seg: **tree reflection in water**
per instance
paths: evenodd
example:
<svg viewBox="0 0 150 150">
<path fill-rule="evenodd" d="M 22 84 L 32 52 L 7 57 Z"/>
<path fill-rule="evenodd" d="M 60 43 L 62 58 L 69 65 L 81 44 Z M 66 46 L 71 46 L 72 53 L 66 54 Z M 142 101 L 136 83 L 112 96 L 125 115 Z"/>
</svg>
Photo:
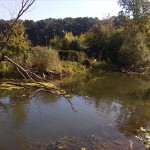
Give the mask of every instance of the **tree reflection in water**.
<svg viewBox="0 0 150 150">
<path fill-rule="evenodd" d="M 103 75 L 93 78 L 88 78 L 85 83 L 79 86 L 74 92 L 78 93 L 79 92 L 89 97 L 88 102 L 90 103 L 94 103 L 96 108 L 100 111 L 106 114 L 106 116 L 110 114 L 114 110 L 117 114 L 116 122 L 117 124 L 116 126 L 119 131 L 119 132 L 123 133 L 127 136 L 132 136 L 130 135 L 136 134 L 136 129 L 138 129 L 142 126 L 146 128 L 148 126 L 150 126 L 150 93 L 150 81 L 148 78 L 139 76 L 133 76 L 124 75 L 124 76 L 116 74 L 116 75 L 108 74 L 110 75 Z"/>
</svg>

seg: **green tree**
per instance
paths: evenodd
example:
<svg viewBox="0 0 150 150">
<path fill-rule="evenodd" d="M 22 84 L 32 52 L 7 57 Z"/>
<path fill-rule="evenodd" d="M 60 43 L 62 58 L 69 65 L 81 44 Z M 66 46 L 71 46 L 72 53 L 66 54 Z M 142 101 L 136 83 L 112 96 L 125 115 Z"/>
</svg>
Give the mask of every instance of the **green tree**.
<svg viewBox="0 0 150 150">
<path fill-rule="evenodd" d="M 37 41 L 37 35 L 35 23 L 33 20 L 25 20 L 24 23 L 25 28 L 25 32 L 28 36 L 28 40 L 30 40 L 32 46 L 36 45 Z"/>
<path fill-rule="evenodd" d="M 9 55 L 16 56 L 20 54 L 25 54 L 29 49 L 29 44 L 27 40 L 27 35 L 25 33 L 25 29 L 24 25 L 22 21 L 18 21 L 17 25 L 16 25 L 12 34 L 8 43 L 6 47 L 6 51 L 8 54 Z"/>
<path fill-rule="evenodd" d="M 24 21 L 19 20 L 15 27 L 14 28 L 12 33 L 7 44 L 3 50 L 0 54 L 0 58 L 3 58 L 3 56 L 7 56 L 16 61 L 16 62 L 25 63 L 27 56 L 28 51 L 29 53 L 29 41 L 27 39 L 27 35 L 25 33 L 25 28 L 23 22 Z M 4 59 L 1 60 L 4 61 Z M 11 22 L 13 21 L 12 19 Z"/>
<path fill-rule="evenodd" d="M 71 33 L 73 32 L 68 32 L 68 34 L 67 32 L 63 38 L 62 38 L 55 36 L 51 41 L 50 39 L 50 44 L 54 49 L 61 50 L 75 50 L 79 51 L 81 48 L 80 44 L 80 40 L 78 36 L 75 36 Z"/>
<path fill-rule="evenodd" d="M 22 21 L 19 20 L 15 27 L 9 40 L 5 48 L 0 54 L 1 55 L 0 57 L 5 56 L 7 56 L 12 59 L 16 62 L 21 64 L 25 64 L 26 62 L 29 50 L 29 45 L 26 34 L 25 33 L 25 29 Z M 1 61 L 0 66 L 0 73 L 1 75 L 7 77 L 5 76 L 10 76 L 14 75 L 15 76 L 19 76 L 17 71 L 16 70 L 13 65 L 6 61 Z"/>
<path fill-rule="evenodd" d="M 119 28 L 114 30 L 112 34 L 109 39 L 106 52 L 107 60 L 111 62 L 111 63 L 117 65 L 118 67 L 119 63 L 119 52 L 121 47 L 123 43 L 124 37 L 123 32 L 123 28 L 121 27 Z"/>
<path fill-rule="evenodd" d="M 139 32 L 139 33 L 136 34 L 132 33 L 128 33 L 126 36 L 120 51 L 120 61 L 123 66 L 132 67 L 139 67 L 144 65 L 148 63 L 150 63 L 150 52 L 148 48 L 145 43 L 145 38 L 143 34 Z"/>
<path fill-rule="evenodd" d="M 130 66 L 134 66 L 138 67 L 142 65 L 146 64 L 146 62 L 150 62 L 150 46 L 149 42 L 150 36 L 150 1 L 148 0 L 118 0 L 119 4 L 122 8 L 122 16 L 124 15 L 126 18 L 124 25 L 124 41 L 120 51 L 120 60 L 122 64 L 122 65 L 132 67 Z"/>
<path fill-rule="evenodd" d="M 73 32 L 68 32 L 70 33 L 66 33 L 63 39 L 64 43 L 63 47 L 65 47 L 62 49 L 66 50 L 64 49 L 71 50 L 80 50 L 80 44 L 78 36 L 75 36 L 71 33 Z"/>
<path fill-rule="evenodd" d="M 21 21 L 19 21 L 20 17 L 32 6 L 35 1 L 36 0 L 21 0 L 20 3 L 21 5 L 18 4 L 20 7 L 17 14 L 15 18 L 9 21 L 8 22 L 8 28 L 6 25 L 6 30 L 2 30 L 0 34 L 1 34 L 0 37 L 0 71 L 1 69 L 3 75 L 3 68 L 5 68 L 7 70 L 6 68 L 8 68 L 8 61 L 13 63 L 13 64 L 17 66 L 15 62 L 8 57 L 9 56 L 15 55 L 15 57 L 19 55 L 17 54 L 24 53 L 28 48 L 28 44 L 25 39 L 27 38 L 24 35 L 25 31 L 23 27 L 23 25 Z M 6 60 L 6 64 L 5 62 Z M 1 75 L 1 71 L 0 72 Z"/>
<path fill-rule="evenodd" d="M 63 45 L 62 40 L 62 38 L 55 36 L 54 38 L 50 40 L 50 46 L 55 49 L 57 50 L 61 50 Z"/>
<path fill-rule="evenodd" d="M 114 17 L 106 19 L 102 21 L 101 20 L 101 24 L 93 27 L 90 31 L 86 33 L 81 35 L 80 38 L 83 44 L 84 43 L 84 48 L 88 49 L 87 52 L 90 57 L 93 57 L 99 60 L 105 60 L 107 61 L 111 59 L 115 59 L 113 55 L 117 55 L 115 54 L 113 54 L 118 52 L 120 48 L 120 43 L 121 37 L 120 39 L 121 34 L 119 33 L 122 31 L 117 30 L 114 26 Z M 112 40 L 114 39 L 118 40 L 116 41 Z"/>
<path fill-rule="evenodd" d="M 148 0 L 119 0 L 118 2 L 119 4 L 122 8 L 122 15 L 126 16 L 127 18 L 132 19 L 133 23 L 133 25 L 136 25 L 140 31 L 141 33 L 145 32 L 145 27 L 149 24 L 150 6 L 150 1 Z"/>
</svg>

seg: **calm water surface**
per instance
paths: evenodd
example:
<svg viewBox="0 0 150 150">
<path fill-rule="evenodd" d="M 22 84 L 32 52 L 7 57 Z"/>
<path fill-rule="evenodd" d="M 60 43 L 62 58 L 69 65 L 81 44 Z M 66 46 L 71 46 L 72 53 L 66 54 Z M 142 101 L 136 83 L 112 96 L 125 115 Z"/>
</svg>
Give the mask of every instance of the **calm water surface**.
<svg viewBox="0 0 150 150">
<path fill-rule="evenodd" d="M 59 139 L 63 137 L 80 138 L 80 143 L 83 139 L 84 143 L 83 146 L 93 150 L 100 149 L 110 149 L 114 150 L 121 149 L 128 150 L 137 149 L 141 150 L 144 149 L 140 143 L 135 138 L 137 128 L 144 127 L 150 128 L 150 78 L 143 76 L 132 76 L 114 73 L 115 74 L 103 74 L 98 76 L 82 78 L 68 78 L 63 80 L 62 87 L 70 86 L 65 89 L 67 90 L 71 90 L 71 98 L 68 100 L 62 96 L 57 96 L 47 93 L 38 93 L 35 97 L 31 97 L 34 91 L 33 89 L 31 90 L 0 90 L 0 150 L 14 150 L 29 149 L 28 145 L 36 145 L 36 143 L 44 143 Z M 92 148 L 89 137 L 93 136 L 100 140 L 95 142 L 95 146 L 99 142 L 96 148 Z M 49 149 L 46 145 L 43 149 Z"/>
</svg>

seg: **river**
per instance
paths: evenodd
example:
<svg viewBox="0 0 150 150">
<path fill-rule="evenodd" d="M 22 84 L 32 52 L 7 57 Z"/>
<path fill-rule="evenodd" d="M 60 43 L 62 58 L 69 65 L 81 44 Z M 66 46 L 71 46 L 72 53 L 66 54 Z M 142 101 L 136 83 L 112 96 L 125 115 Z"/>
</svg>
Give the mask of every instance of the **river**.
<svg viewBox="0 0 150 150">
<path fill-rule="evenodd" d="M 58 96 L 48 93 L 38 92 L 33 98 L 34 89 L 28 89 L 0 90 L 0 150 L 16 150 L 33 149 L 42 150 L 63 149 L 78 150 L 86 148 L 86 150 L 134 150 L 144 150 L 143 145 L 135 137 L 137 134 L 136 130 L 141 127 L 148 128 L 150 127 L 150 78 L 147 76 L 134 76 L 118 73 L 105 73 L 100 75 L 89 77 L 76 77 L 63 79 L 61 86 L 70 92 L 71 97 L 67 99 L 62 96 Z"/>
</svg>

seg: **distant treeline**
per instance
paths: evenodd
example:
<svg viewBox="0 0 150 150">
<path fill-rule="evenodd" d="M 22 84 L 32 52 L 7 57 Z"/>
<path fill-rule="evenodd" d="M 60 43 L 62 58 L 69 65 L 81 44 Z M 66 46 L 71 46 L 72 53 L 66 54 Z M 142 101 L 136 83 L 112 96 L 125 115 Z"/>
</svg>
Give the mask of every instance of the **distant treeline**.
<svg viewBox="0 0 150 150">
<path fill-rule="evenodd" d="M 37 46 L 37 45 L 41 46 L 45 46 L 48 45 L 50 40 L 57 36 L 61 38 L 65 36 L 66 33 L 71 32 L 72 32 L 74 36 L 79 36 L 84 33 L 86 32 L 94 26 L 101 24 L 104 21 L 97 18 L 87 17 L 80 18 L 82 17 L 74 18 L 72 18 L 68 17 L 70 18 L 58 19 L 53 19 L 51 18 L 43 20 L 38 21 L 28 20 L 23 21 L 26 30 L 25 31 L 26 35 L 27 33 L 28 39 L 32 45 L 33 46 Z M 1 33 L 5 32 L 6 28 L 7 25 L 9 21 L 1 20 L 0 21 L 0 33 Z M 118 25 L 117 21 L 117 17 L 114 24 Z"/>
<path fill-rule="evenodd" d="M 28 38 L 31 42 L 33 47 L 34 46 L 38 45 L 43 46 L 45 46 L 49 44 L 50 39 L 52 39 L 56 36 L 63 38 L 66 33 L 71 32 L 74 34 L 72 35 L 78 36 L 82 33 L 84 33 L 86 32 L 95 25 L 99 23 L 101 21 L 97 18 L 90 18 L 86 17 L 82 18 L 78 17 L 80 18 L 73 18 L 55 19 L 49 18 L 49 19 L 37 21 L 35 22 L 32 20 L 25 20 L 24 23 L 26 29 L 26 33 L 28 36 Z"/>
</svg>

